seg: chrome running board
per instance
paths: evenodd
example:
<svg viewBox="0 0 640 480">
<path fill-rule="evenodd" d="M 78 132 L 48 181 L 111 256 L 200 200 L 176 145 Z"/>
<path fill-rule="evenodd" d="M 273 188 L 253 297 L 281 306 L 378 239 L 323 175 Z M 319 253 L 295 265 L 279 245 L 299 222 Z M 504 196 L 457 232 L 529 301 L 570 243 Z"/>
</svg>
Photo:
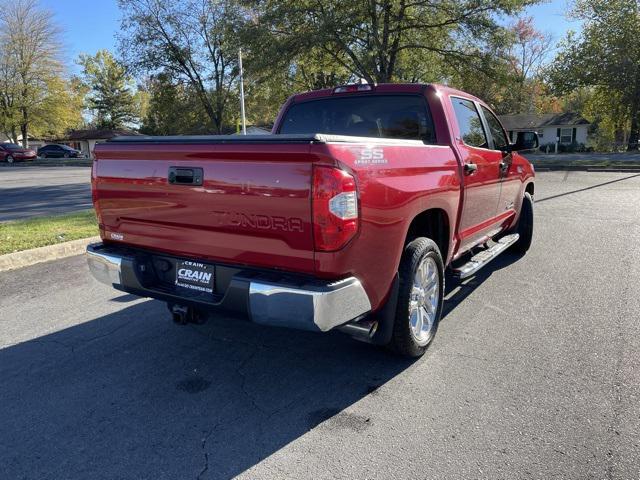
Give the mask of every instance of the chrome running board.
<svg viewBox="0 0 640 480">
<path fill-rule="evenodd" d="M 499 255 L 505 251 L 519 239 L 519 234 L 515 233 L 500 238 L 495 245 L 475 255 L 465 264 L 452 270 L 454 277 L 460 279 L 464 279 L 470 277 L 493 260 Z"/>
</svg>

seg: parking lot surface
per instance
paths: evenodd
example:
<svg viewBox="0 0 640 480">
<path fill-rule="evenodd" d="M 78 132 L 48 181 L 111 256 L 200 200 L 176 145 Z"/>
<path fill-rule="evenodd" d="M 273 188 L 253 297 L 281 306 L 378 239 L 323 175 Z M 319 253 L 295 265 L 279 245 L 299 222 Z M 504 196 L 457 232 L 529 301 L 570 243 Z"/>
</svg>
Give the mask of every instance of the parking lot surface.
<svg viewBox="0 0 640 480">
<path fill-rule="evenodd" d="M 536 219 L 534 245 L 524 258 L 507 253 L 462 285 L 449 282 L 445 316 L 429 353 L 417 361 L 402 359 L 339 334 L 320 334 L 265 328 L 219 315 L 203 326 L 176 326 L 162 303 L 134 298 L 101 285 L 91 279 L 82 256 L 0 274 L 0 462 L 3 478 L 135 479 L 194 478 L 299 479 L 580 478 L 639 479 L 640 473 L 640 174 L 552 172 L 539 174 L 536 186 Z"/>
<path fill-rule="evenodd" d="M 86 167 L 31 167 L 16 166 L 0 168 L 0 221 L 65 213 L 92 208 L 90 183 L 91 169 Z"/>
</svg>

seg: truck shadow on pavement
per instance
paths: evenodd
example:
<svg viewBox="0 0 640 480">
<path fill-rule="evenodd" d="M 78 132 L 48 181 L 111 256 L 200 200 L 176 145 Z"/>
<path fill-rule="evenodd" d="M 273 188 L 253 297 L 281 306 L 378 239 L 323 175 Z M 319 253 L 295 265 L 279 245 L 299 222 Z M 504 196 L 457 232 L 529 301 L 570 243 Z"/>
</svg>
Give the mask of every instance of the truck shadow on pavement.
<svg viewBox="0 0 640 480">
<path fill-rule="evenodd" d="M 524 255 L 513 253 L 509 250 L 500 255 L 485 267 L 480 270 L 474 275 L 462 281 L 456 279 L 448 273 L 445 279 L 445 299 L 441 321 L 446 321 L 447 316 L 452 313 L 455 309 L 460 304 L 479 287 L 495 272 L 511 265 L 517 262 L 524 257 Z"/>
<path fill-rule="evenodd" d="M 366 438 L 366 430 L 377 421 L 374 410 L 353 404 L 375 391 L 368 401 L 374 401 L 380 387 L 414 363 L 338 334 L 322 335 L 260 326 L 223 317 L 213 319 L 203 326 L 179 326 L 172 323 L 164 305 L 155 301 L 141 301 L 116 312 L 58 332 L 0 350 L 0 460 L 4 478 L 230 478 L 249 469 L 317 426 L 338 441 L 342 434 L 358 434 Z M 303 448 L 314 449 L 314 442 Z"/>
<path fill-rule="evenodd" d="M 371 403 L 385 401 L 385 384 L 406 370 L 420 366 L 420 362 L 399 358 L 379 348 L 354 341 L 340 333 L 320 334 L 265 327 L 227 317 L 214 317 L 204 325 L 179 326 L 172 323 L 164 304 L 117 293 L 112 300 L 123 309 L 64 330 L 0 350 L 0 459 L 4 478 L 152 478 L 230 478 L 244 472 L 279 451 L 317 426 L 323 442 L 316 438 L 287 453 L 290 462 L 303 462 L 307 451 L 327 448 L 327 442 L 338 449 L 341 441 L 359 436 L 366 442 L 367 431 L 385 412 Z M 507 252 L 462 285 L 449 282 L 444 318 L 495 271 L 505 267 L 521 258 Z M 286 471 L 287 457 L 277 458 L 278 466 Z M 368 396 L 365 404 L 356 403 Z"/>
</svg>

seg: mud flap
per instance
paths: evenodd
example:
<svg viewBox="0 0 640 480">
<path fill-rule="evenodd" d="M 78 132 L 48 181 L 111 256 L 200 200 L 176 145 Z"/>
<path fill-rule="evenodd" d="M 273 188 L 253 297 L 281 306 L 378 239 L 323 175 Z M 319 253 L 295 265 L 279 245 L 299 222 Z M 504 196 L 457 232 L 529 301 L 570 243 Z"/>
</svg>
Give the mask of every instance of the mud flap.
<svg viewBox="0 0 640 480">
<path fill-rule="evenodd" d="M 371 339 L 370 343 L 383 346 L 389 344 L 393 333 L 393 329 L 396 316 L 399 287 L 399 275 L 396 271 L 391 287 L 389 296 L 383 308 L 374 314 L 374 319 L 378 321 L 378 327 L 375 333 Z"/>
</svg>

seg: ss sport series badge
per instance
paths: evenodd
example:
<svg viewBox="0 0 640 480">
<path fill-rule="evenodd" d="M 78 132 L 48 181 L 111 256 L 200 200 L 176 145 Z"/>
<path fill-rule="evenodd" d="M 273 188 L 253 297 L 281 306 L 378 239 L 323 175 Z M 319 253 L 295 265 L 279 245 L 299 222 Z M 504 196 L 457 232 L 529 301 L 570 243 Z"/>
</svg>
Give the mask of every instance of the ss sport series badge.
<svg viewBox="0 0 640 480">
<path fill-rule="evenodd" d="M 372 147 L 367 147 L 361 148 L 354 149 L 355 161 L 355 165 L 384 165 L 388 163 L 388 161 L 384 156 L 384 151 L 382 148 Z"/>
</svg>

